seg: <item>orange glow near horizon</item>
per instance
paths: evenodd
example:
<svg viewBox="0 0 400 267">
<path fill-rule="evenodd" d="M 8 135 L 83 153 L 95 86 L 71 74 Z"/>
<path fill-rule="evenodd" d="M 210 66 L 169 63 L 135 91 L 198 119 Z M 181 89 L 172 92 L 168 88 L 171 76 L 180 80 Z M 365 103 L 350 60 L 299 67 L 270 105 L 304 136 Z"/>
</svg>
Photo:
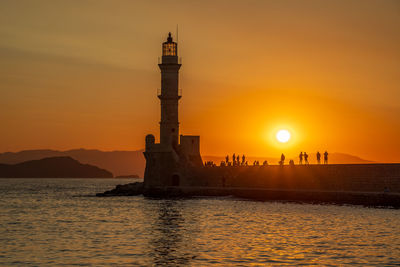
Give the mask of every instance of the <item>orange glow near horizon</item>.
<svg viewBox="0 0 400 267">
<path fill-rule="evenodd" d="M 118 5 L 100 0 L 93 4 L 63 0 L 38 2 L 25 1 L 23 5 L 10 0 L 0 3 L 0 53 L 2 57 L 0 64 L 0 120 L 2 124 L 0 135 L 0 152 L 30 149 L 67 149 L 82 148 L 108 150 L 134 150 L 144 148 L 144 137 L 149 133 L 159 136 L 160 108 L 156 93 L 160 85 L 160 75 L 156 61 L 161 54 L 161 46 L 169 31 L 174 31 L 179 23 L 178 55 L 182 57 L 180 80 L 183 96 L 180 102 L 180 130 L 182 134 L 200 135 L 201 153 L 205 155 L 223 155 L 237 153 L 255 156 L 279 157 L 281 153 L 294 158 L 301 150 L 312 154 L 317 151 L 342 152 L 379 162 L 400 162 L 400 28 L 399 3 L 391 1 L 308 1 L 246 1 L 242 0 L 194 2 L 190 1 L 152 2 L 144 1 L 122 2 Z M 276 132 L 286 128 L 291 134 L 291 140 L 284 144 L 276 140 Z"/>
</svg>

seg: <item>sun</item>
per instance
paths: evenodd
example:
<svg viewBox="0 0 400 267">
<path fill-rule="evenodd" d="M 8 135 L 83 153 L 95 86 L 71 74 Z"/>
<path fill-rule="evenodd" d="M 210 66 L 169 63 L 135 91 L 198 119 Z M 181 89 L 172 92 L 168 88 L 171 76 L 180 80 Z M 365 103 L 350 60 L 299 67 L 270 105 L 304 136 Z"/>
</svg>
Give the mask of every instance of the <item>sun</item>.
<svg viewBox="0 0 400 267">
<path fill-rule="evenodd" d="M 281 143 L 286 143 L 290 140 L 291 136 L 290 132 L 288 130 L 282 129 L 283 130 L 279 130 L 276 135 L 276 139 Z"/>
</svg>

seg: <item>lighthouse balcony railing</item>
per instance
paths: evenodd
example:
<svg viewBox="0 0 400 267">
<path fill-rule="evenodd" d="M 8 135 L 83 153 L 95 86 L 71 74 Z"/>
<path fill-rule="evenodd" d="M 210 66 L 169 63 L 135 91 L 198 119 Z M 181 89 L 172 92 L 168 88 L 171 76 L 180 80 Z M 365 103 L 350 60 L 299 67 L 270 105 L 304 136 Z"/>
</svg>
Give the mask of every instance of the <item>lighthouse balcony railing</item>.
<svg viewBox="0 0 400 267">
<path fill-rule="evenodd" d="M 162 89 L 161 88 L 157 88 L 157 95 L 158 97 L 163 96 L 164 96 L 162 92 Z M 182 88 L 179 88 L 178 91 L 178 96 L 181 97 L 182 97 Z"/>
<path fill-rule="evenodd" d="M 163 63 L 162 58 L 163 57 L 158 57 L 158 64 L 162 64 Z M 178 62 L 178 64 L 182 64 L 182 57 L 179 57 L 178 60 L 177 64 Z"/>
</svg>

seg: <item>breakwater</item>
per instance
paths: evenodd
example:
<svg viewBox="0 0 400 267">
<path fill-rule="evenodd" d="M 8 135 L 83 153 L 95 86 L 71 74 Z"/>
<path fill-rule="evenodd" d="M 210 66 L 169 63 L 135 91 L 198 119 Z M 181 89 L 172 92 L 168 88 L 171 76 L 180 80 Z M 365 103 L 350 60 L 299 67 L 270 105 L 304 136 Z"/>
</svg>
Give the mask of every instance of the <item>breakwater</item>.
<svg viewBox="0 0 400 267">
<path fill-rule="evenodd" d="M 379 192 L 395 192 L 400 193 L 400 164 L 339 164 L 335 165 L 326 165 L 262 166 L 234 167 L 209 167 L 193 168 L 187 169 L 181 182 L 180 186 L 200 186 L 223 187 L 262 188 L 289 190 L 333 191 Z"/>
<path fill-rule="evenodd" d="M 250 166 L 228 167 L 198 167 L 186 168 L 179 175 L 179 185 L 162 187 L 145 188 L 140 184 L 134 184 L 122 185 L 98 196 L 131 195 L 143 194 L 147 196 L 158 197 L 223 196 L 231 195 L 238 197 L 261 200 L 296 201 L 320 203 L 358 204 L 372 206 L 385 206 L 400 207 L 400 164 L 341 164 L 336 165 L 280 166 Z"/>
</svg>

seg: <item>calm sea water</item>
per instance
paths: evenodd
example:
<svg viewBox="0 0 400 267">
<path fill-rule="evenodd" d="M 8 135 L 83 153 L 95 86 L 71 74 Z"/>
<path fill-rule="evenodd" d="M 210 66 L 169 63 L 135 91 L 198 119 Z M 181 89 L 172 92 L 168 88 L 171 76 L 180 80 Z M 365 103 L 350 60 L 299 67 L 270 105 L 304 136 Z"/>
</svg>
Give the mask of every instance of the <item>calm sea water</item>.
<svg viewBox="0 0 400 267">
<path fill-rule="evenodd" d="M 315 205 L 247 201 L 233 198 L 202 198 L 169 200 L 145 198 L 141 196 L 101 198 L 93 197 L 96 192 L 101 192 L 118 184 L 133 181 L 104 179 L 0 179 L 0 266 L 92 265 L 96 266 L 125 265 L 142 265 L 194 266 L 215 265 L 225 266 L 270 265 L 342 265 L 346 264 L 387 266 L 400 264 L 400 210 L 367 208 L 355 206 Z"/>
</svg>

